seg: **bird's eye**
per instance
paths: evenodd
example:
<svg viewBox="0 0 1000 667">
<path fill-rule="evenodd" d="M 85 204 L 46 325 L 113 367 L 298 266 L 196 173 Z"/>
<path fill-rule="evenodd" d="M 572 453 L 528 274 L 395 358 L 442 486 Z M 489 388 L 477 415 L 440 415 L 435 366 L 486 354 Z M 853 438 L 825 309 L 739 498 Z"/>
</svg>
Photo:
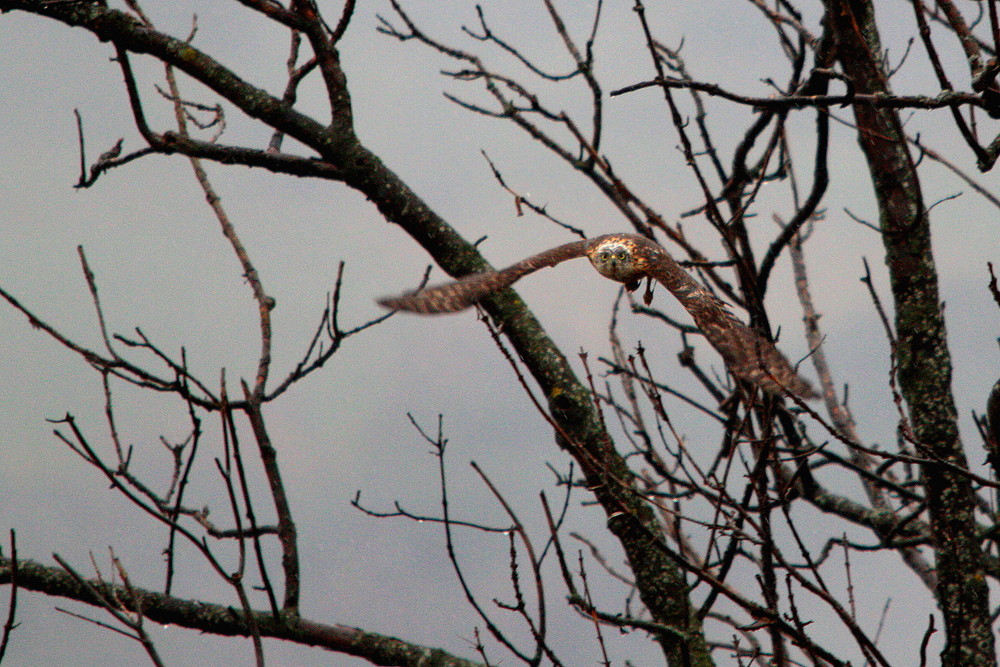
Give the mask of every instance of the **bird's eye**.
<svg viewBox="0 0 1000 667">
<path fill-rule="evenodd" d="M 606 251 L 603 251 L 599 253 L 599 259 L 602 261 L 606 261 L 609 259 L 610 253 Z"/>
<path fill-rule="evenodd" d="M 622 260 L 626 259 L 626 254 L 624 250 L 620 250 L 617 254 L 617 259 Z"/>
</svg>

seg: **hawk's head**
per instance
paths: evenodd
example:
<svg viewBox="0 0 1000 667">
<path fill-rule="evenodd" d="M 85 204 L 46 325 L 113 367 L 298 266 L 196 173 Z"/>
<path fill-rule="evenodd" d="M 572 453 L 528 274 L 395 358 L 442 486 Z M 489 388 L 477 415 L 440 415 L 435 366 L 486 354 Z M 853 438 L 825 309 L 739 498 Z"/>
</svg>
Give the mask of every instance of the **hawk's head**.
<svg viewBox="0 0 1000 667">
<path fill-rule="evenodd" d="M 635 284 L 646 275 L 646 262 L 638 256 L 636 244 L 629 238 L 612 236 L 603 240 L 588 251 L 587 256 L 598 273 L 609 279 L 626 284 Z"/>
</svg>

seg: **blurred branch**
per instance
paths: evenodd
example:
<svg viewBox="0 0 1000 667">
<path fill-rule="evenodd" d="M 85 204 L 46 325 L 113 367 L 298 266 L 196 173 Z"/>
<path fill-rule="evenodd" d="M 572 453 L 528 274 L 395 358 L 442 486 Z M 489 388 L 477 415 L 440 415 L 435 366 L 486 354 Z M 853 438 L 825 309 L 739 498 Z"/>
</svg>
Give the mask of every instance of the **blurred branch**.
<svg viewBox="0 0 1000 667">
<path fill-rule="evenodd" d="M 137 601 L 141 601 L 141 612 L 145 618 L 163 625 L 171 624 L 221 636 L 251 636 L 251 623 L 246 614 L 228 605 L 221 605 L 199 600 L 187 600 L 136 587 L 130 589 L 98 580 L 79 579 L 62 568 L 46 566 L 31 560 L 19 560 L 17 566 L 20 588 L 74 600 L 96 606 L 103 606 L 103 599 L 116 599 L 122 601 L 124 610 L 139 612 Z M 427 659 L 439 660 L 438 664 L 449 667 L 484 667 L 478 663 L 459 658 L 439 649 L 433 649 L 349 626 L 323 624 L 301 618 L 284 615 L 277 617 L 270 612 L 252 611 L 253 621 L 262 637 L 287 640 L 307 646 L 318 646 L 332 651 L 366 659 L 375 664 L 414 667 L 426 664 Z M 10 584 L 13 564 L 11 559 L 0 556 L 0 584 Z"/>
<path fill-rule="evenodd" d="M 855 422 L 848 406 L 837 399 L 831 369 L 826 357 L 823 337 L 819 327 L 820 316 L 815 309 L 809 287 L 802 237 L 796 234 L 789 246 L 797 291 L 803 311 L 807 340 L 811 351 L 810 357 L 819 377 L 821 392 L 834 428 L 854 442 L 860 444 Z M 890 512 L 894 511 L 876 474 L 869 477 L 875 467 L 874 459 L 859 447 L 852 447 L 848 450 L 851 463 L 862 473 L 860 481 L 874 509 Z M 921 579 L 930 590 L 934 590 L 937 584 L 937 578 L 933 567 L 917 549 L 912 547 L 900 549 L 903 560 Z M 897 526 L 876 524 L 872 526 L 883 541 L 898 530 Z M 886 471 L 886 483 L 892 487 L 897 485 L 896 480 Z"/>
</svg>

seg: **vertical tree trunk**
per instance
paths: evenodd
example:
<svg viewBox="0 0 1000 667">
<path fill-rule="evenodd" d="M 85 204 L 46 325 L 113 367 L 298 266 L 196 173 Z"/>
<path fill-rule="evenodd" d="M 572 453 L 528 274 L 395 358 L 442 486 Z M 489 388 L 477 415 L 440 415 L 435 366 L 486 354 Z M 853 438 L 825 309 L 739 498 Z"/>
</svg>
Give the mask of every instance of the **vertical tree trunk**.
<svg viewBox="0 0 1000 667">
<path fill-rule="evenodd" d="M 951 389 L 951 364 L 930 239 L 929 219 L 923 203 L 918 176 L 896 111 L 857 103 L 854 107 L 860 144 L 866 156 L 879 208 L 880 223 L 894 300 L 899 385 L 908 406 L 910 424 L 920 455 L 963 467 L 967 467 L 958 432 L 956 409 Z M 936 462 L 923 465 L 921 471 L 931 522 L 939 581 L 936 594 L 944 619 L 946 638 L 941 664 L 948 666 L 996 665 L 982 552 L 975 525 L 973 493 L 969 479 Z M 828 13 L 838 44 L 838 59 L 857 93 L 889 93 L 872 1 L 868 0 L 827 0 Z"/>
</svg>

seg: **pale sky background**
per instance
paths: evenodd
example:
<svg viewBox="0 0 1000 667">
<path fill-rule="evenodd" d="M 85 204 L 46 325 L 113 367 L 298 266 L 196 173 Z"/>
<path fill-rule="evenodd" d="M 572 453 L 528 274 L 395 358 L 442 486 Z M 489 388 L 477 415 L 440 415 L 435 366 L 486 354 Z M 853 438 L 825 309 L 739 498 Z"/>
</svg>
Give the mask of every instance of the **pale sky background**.
<svg viewBox="0 0 1000 667">
<path fill-rule="evenodd" d="M 298 524 L 303 572 L 303 615 L 316 621 L 354 625 L 472 657 L 473 628 L 482 624 L 465 602 L 448 562 L 440 526 L 363 516 L 348 504 L 358 489 L 370 508 L 388 510 L 396 499 L 415 513 L 439 514 L 436 461 L 406 418 L 408 411 L 429 431 L 443 413 L 454 515 L 495 525 L 509 523 L 467 463 L 476 460 L 516 506 L 540 545 L 545 537 L 537 491 L 561 498 L 546 462 L 565 472 L 568 462 L 473 313 L 438 318 L 399 316 L 348 341 L 334 359 L 271 406 L 267 414 Z M 256 368 L 256 306 L 183 157 L 151 157 L 107 174 L 90 190 L 74 191 L 79 161 L 73 108 L 83 114 L 90 160 L 124 136 L 126 152 L 140 147 L 111 48 L 82 31 L 15 12 L 0 16 L 0 158 L 0 283 L 43 319 L 86 346 L 101 347 L 94 313 L 75 248 L 85 246 L 111 330 L 128 335 L 137 327 L 174 355 L 185 345 L 191 367 L 211 386 L 225 369 L 232 389 Z M 489 235 L 481 250 L 498 267 L 572 237 L 534 216 L 518 217 L 479 152 L 485 149 L 513 187 L 591 235 L 626 230 L 628 225 L 587 183 L 510 125 L 471 115 L 442 98 L 441 90 L 484 101 L 478 87 L 440 77 L 453 63 L 413 42 L 402 44 L 376 32 L 376 14 L 393 14 L 387 1 L 361 2 L 341 50 L 360 138 L 469 240 Z M 17 530 L 19 555 L 51 564 L 55 552 L 89 575 L 91 552 L 106 572 L 111 545 L 140 587 L 160 587 L 165 529 L 135 511 L 53 436 L 47 420 L 72 412 L 98 448 L 110 455 L 99 376 L 4 304 L 0 309 L 0 530 Z M 284 377 L 304 352 L 342 259 L 347 263 L 340 323 L 347 329 L 379 315 L 375 298 L 414 287 L 429 259 L 402 231 L 384 221 L 369 202 L 340 184 L 209 164 L 209 174 L 276 304 L 272 382 Z M 848 383 L 862 439 L 890 447 L 897 419 L 887 387 L 888 348 L 860 276 L 867 256 L 886 304 L 889 294 L 878 235 L 847 217 L 876 218 L 862 158 L 850 130 L 833 123 L 827 215 L 807 247 L 814 293 L 838 383 Z M 975 465 L 984 459 L 971 421 L 998 375 L 998 312 L 987 291 L 986 261 L 1000 262 L 998 212 L 935 163 L 921 165 L 926 203 L 964 191 L 932 213 L 967 454 Z M 740 0 L 647 4 L 657 37 L 683 49 L 692 75 L 750 94 L 769 94 L 763 78 L 784 82 L 788 68 L 760 17 Z M 622 177 L 671 222 L 701 202 L 659 94 L 647 91 L 606 101 L 606 153 Z M 287 36 L 233 2 L 147 2 L 145 9 L 160 29 L 184 36 L 198 14 L 197 45 L 257 85 L 281 93 Z M 607 320 L 617 289 L 580 261 L 532 276 L 518 289 L 580 373 L 579 350 L 607 356 Z M 8 664 L 144 664 L 139 644 L 52 610 L 57 604 L 107 620 L 99 611 L 24 592 Z M 929 595 L 896 560 L 854 554 L 852 566 L 861 627 L 873 633 L 886 599 L 892 598 L 879 645 L 894 664 L 916 664 L 919 639 L 933 606 Z M 168 458 L 158 439 L 179 440 L 188 428 L 183 404 L 165 397 L 148 398 L 119 383 L 115 398 L 123 441 L 135 445 L 134 466 L 162 485 Z M 606 1 L 596 60 L 605 92 L 652 76 L 630 1 Z M 483 3 L 493 28 L 554 72 L 570 66 L 538 0 Z M 253 660 L 250 641 L 206 637 L 178 628 L 154 628 L 154 637 L 168 665 L 245 664 Z M 510 600 L 506 538 L 459 532 L 460 557 L 481 601 Z M 548 592 L 554 645 L 569 665 L 596 664 L 600 656 L 591 627 L 565 609 L 563 587 L 552 569 Z M 477 23 L 473 2 L 404 2 L 420 25 L 443 42 L 497 56 L 459 31 Z M 695 383 L 677 367 L 678 335 L 628 314 L 620 327 L 627 347 L 642 339 L 662 380 L 691 389 Z M 781 347 L 794 359 L 806 351 L 787 257 L 779 262 L 767 300 L 773 323 L 782 327 Z M 191 505 L 208 504 L 223 525 L 228 515 L 211 459 L 220 450 L 217 421 L 208 416 L 201 463 L 188 496 Z M 974 173 L 946 110 L 914 116 L 906 126 Z M 185 549 L 176 594 L 233 604 L 229 592 Z M 358 665 L 364 661 L 270 640 L 264 646 L 273 665 Z M 696 412 L 676 401 L 666 407 L 691 447 L 713 457 L 718 437 Z M 613 663 L 662 664 L 662 655 L 647 637 L 607 632 Z M 908 2 L 881 3 L 888 56 L 897 63 L 912 29 Z M 168 129 L 171 111 L 155 92 L 163 70 L 151 60 L 136 58 L 148 111 L 158 129 Z M 935 94 L 923 50 L 916 44 L 894 83 L 897 92 Z M 567 525 L 598 540 L 614 564 L 622 555 L 602 534 L 603 519 L 577 495 Z M 713 102 L 710 120 L 727 158 L 750 113 Z M 551 106 L 588 117 L 581 83 L 537 86 Z M 271 133 L 229 109 L 225 142 L 264 146 Z M 846 528 L 801 507 L 800 523 L 814 550 Z M 758 205 L 758 249 L 774 235 L 771 214 L 791 215 L 787 201 L 764 197 Z M 593 13 L 592 3 L 561 3 L 565 20 L 582 43 Z M 618 611 L 624 591 L 588 563 L 604 609 Z M 834 645 L 844 633 L 825 611 L 815 610 L 816 634 Z M 803 189 L 811 182 L 809 138 L 794 139 Z M 952 43 L 943 41 L 955 82 L 968 77 Z M 313 87 L 302 95 L 301 109 L 322 114 L 322 100 Z M 830 563 L 823 573 L 843 593 L 842 564 Z M 686 220 L 689 235 L 710 239 L 704 219 Z M 181 79 L 186 96 L 214 103 L 201 87 Z M 682 310 L 658 289 L 656 304 L 680 318 Z M 257 475 L 259 514 L 269 517 L 262 479 Z M 979 179 L 992 193 L 998 191 L 995 171 Z M 329 21 L 339 16 L 340 3 L 323 2 Z M 515 661 L 494 646 L 489 657 L 508 665 Z M 813 111 L 791 121 L 808 133 Z M 702 345 L 699 357 L 721 368 L 718 358 Z M 994 122 L 982 122 L 983 137 L 996 131 Z M 856 482 L 840 491 L 860 498 Z"/>
</svg>

